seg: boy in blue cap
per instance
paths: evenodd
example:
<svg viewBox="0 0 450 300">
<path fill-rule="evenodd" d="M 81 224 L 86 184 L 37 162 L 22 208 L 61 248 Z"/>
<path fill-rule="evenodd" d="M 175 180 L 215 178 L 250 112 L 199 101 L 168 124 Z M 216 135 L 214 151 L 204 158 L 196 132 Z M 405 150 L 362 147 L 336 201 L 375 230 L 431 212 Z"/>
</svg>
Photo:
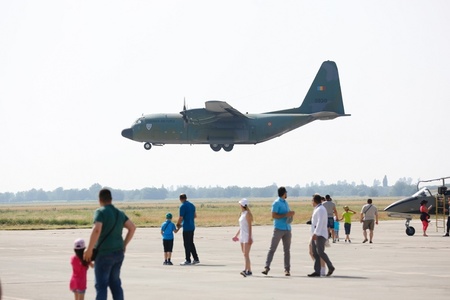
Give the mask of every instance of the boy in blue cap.
<svg viewBox="0 0 450 300">
<path fill-rule="evenodd" d="M 171 261 L 171 257 L 173 248 L 174 238 L 174 234 L 172 233 L 176 233 L 179 231 L 178 230 L 175 225 L 172 221 L 172 214 L 167 212 L 166 217 L 166 221 L 162 224 L 161 229 L 161 233 L 163 241 L 164 253 L 164 257 L 165 261 L 164 261 L 163 265 L 174 265 Z"/>
</svg>

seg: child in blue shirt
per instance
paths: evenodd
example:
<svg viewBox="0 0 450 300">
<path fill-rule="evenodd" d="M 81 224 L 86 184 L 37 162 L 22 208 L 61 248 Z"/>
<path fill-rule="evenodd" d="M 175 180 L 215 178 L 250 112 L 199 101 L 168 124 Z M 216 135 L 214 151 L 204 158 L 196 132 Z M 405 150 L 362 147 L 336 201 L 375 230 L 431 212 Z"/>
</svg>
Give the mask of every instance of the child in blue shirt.
<svg viewBox="0 0 450 300">
<path fill-rule="evenodd" d="M 337 220 L 335 216 L 334 221 L 334 238 L 333 243 L 336 243 L 334 242 L 339 241 L 339 229 L 340 225 L 339 220 L 338 218 Z"/>
<path fill-rule="evenodd" d="M 163 241 L 164 254 L 164 258 L 165 260 L 163 264 L 164 265 L 174 265 L 171 261 L 171 257 L 173 248 L 174 238 L 174 234 L 172 233 L 177 233 L 179 229 L 177 229 L 175 225 L 172 221 L 172 214 L 167 212 L 166 217 L 166 221 L 162 224 L 161 229 L 161 233 Z"/>
</svg>

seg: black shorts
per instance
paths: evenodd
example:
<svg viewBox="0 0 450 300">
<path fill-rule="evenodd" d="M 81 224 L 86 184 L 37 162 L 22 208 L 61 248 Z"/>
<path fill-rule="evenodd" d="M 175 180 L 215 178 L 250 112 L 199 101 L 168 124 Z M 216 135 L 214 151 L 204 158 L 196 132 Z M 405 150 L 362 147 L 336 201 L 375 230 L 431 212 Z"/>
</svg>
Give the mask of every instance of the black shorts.
<svg viewBox="0 0 450 300">
<path fill-rule="evenodd" d="M 347 235 L 349 235 L 351 230 L 351 223 L 344 223 L 345 233 Z"/>
<path fill-rule="evenodd" d="M 173 248 L 174 240 L 163 240 L 164 253 L 165 252 L 172 252 Z"/>
</svg>

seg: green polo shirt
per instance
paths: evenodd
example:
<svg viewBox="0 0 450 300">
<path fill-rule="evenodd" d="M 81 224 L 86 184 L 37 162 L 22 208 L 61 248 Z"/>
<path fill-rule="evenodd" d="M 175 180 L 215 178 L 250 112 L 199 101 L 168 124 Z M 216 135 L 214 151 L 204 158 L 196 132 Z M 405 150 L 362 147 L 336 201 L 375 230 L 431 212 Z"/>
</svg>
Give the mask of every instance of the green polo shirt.
<svg viewBox="0 0 450 300">
<path fill-rule="evenodd" d="M 99 208 L 95 211 L 94 218 L 94 223 L 98 222 L 102 224 L 102 230 L 99 238 L 95 246 L 97 249 L 99 244 L 101 243 L 98 254 L 99 256 L 107 254 L 124 249 L 124 243 L 122 235 L 122 232 L 124 224 L 128 219 L 124 212 L 116 208 L 111 204 Z"/>
</svg>

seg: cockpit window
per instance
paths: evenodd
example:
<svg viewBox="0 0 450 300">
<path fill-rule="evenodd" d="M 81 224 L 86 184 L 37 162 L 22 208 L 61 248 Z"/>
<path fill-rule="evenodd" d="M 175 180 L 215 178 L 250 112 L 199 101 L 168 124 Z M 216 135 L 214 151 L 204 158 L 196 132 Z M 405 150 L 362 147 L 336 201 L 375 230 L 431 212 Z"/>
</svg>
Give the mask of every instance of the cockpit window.
<svg viewBox="0 0 450 300">
<path fill-rule="evenodd" d="M 427 187 L 424 187 L 422 188 L 413 195 L 413 197 L 425 197 L 432 196 L 431 192 L 430 191 Z"/>
<path fill-rule="evenodd" d="M 133 125 L 137 124 L 141 124 L 143 119 L 144 118 L 140 118 L 136 120 Z"/>
</svg>

